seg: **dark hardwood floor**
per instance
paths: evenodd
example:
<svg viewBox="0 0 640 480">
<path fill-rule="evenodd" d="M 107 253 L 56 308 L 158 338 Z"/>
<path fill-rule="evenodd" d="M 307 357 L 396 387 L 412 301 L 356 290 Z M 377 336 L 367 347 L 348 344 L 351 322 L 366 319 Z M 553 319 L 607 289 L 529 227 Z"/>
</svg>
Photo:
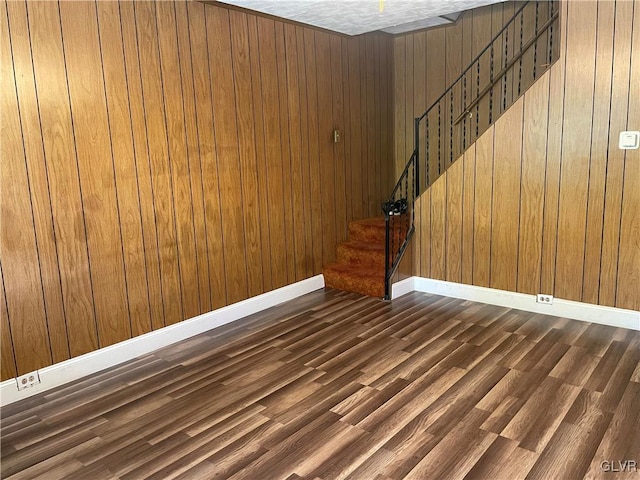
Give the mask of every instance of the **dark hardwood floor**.
<svg viewBox="0 0 640 480">
<path fill-rule="evenodd" d="M 390 303 L 366 297 L 329 290 L 320 291 L 85 379 L 2 409 L 2 478 L 89 479 L 117 478 L 250 479 L 516 479 L 639 478 L 639 472 L 615 472 L 640 463 L 640 332 L 597 325 L 414 292 Z"/>
</svg>

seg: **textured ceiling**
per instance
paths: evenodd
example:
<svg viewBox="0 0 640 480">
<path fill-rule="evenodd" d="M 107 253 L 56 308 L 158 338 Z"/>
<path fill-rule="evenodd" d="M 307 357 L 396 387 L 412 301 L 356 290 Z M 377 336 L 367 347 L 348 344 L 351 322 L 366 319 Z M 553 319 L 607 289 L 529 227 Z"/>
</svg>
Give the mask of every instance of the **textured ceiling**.
<svg viewBox="0 0 640 480">
<path fill-rule="evenodd" d="M 438 25 L 449 21 L 438 17 L 494 3 L 499 3 L 499 0 L 225 0 L 220 2 L 245 8 L 349 35 L 355 35 L 378 30 L 383 30 L 393 34 Z"/>
</svg>

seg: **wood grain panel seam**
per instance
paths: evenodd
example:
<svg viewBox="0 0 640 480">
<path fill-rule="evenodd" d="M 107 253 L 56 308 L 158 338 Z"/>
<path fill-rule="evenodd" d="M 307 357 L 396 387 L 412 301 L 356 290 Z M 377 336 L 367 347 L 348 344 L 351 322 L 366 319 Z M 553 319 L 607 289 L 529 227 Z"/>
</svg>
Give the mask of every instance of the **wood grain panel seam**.
<svg viewBox="0 0 640 480">
<path fill-rule="evenodd" d="M 286 91 L 288 87 L 288 72 L 286 67 L 287 45 L 284 27 L 282 29 L 283 58 L 278 58 L 279 49 L 276 47 L 276 65 L 282 63 L 284 72 L 284 79 L 280 75 L 280 68 L 276 69 L 278 85 L 278 90 L 280 93 L 278 101 L 279 113 L 280 118 L 282 118 L 282 109 L 286 106 L 286 127 L 280 129 L 282 133 L 290 133 L 291 126 L 290 117 L 288 113 L 288 100 L 285 96 L 285 106 L 281 105 L 282 100 L 282 82 Z M 294 219 L 292 218 L 293 212 L 292 208 L 287 208 L 286 193 L 287 187 L 284 186 L 286 163 L 288 158 L 288 172 L 292 173 L 291 160 L 291 142 L 289 137 L 289 140 L 281 151 L 282 157 L 283 197 L 285 214 L 284 221 L 286 231 L 288 224 L 287 217 L 295 230 Z M 293 270 L 294 278 L 288 278 L 289 283 L 295 282 L 295 267 L 297 264 L 297 255 L 294 238 L 296 232 L 292 230 L 290 237 L 288 234 L 284 235 L 287 254 L 287 258 L 293 255 Z M 289 175 L 289 205 L 293 206 L 293 188 L 291 175 Z M 278 35 L 274 27 L 274 37 Z M 290 264 L 289 259 L 285 263 Z M 289 267 L 286 268 L 289 274 Z M 288 155 L 284 152 L 288 151 Z"/>
<path fill-rule="evenodd" d="M 157 56 L 159 64 L 159 78 L 161 87 L 163 122 L 165 132 L 167 163 L 169 167 L 169 173 L 168 177 L 170 190 L 173 216 L 173 227 L 175 235 L 175 249 L 177 262 L 178 282 L 180 296 L 179 303 L 181 319 L 184 319 L 184 300 L 181 261 L 179 247 L 175 193 L 174 179 L 169 136 L 166 107 L 166 96 L 164 84 L 164 78 L 162 64 L 162 59 L 160 41 L 157 41 Z M 160 31 L 158 24 L 158 18 L 157 5 L 154 1 L 153 8 L 155 22 L 156 34 L 159 39 Z"/>
<path fill-rule="evenodd" d="M 9 337 L 11 345 L 11 350 L 13 363 L 16 374 L 19 372 L 17 362 L 17 357 L 15 351 L 14 339 L 12 331 L 10 317 L 10 313 L 8 307 L 6 290 L 2 265 L 2 260 L 0 257 L 0 279 L 2 283 L 3 301 L 5 303 L 4 308 L 6 312 L 7 316 L 7 325 L 9 332 Z"/>
<path fill-rule="evenodd" d="M 40 257 L 40 252 L 38 238 L 34 215 L 33 196 L 29 172 L 26 155 L 26 150 L 24 138 L 24 129 L 22 119 L 22 114 L 19 102 L 15 69 L 15 62 L 10 30 L 9 16 L 7 10 L 7 24 L 9 40 L 9 48 L 11 55 L 11 62 L 13 70 L 13 84 L 17 111 L 20 131 L 20 140 L 21 140 L 27 186 L 29 191 L 29 202 L 31 213 L 31 223 L 33 228 L 33 232 L 36 255 L 38 259 L 38 272 L 40 279 L 40 289 L 42 296 L 42 303 L 45 316 L 45 324 L 47 335 L 46 343 L 48 343 L 50 359 L 55 358 L 53 354 L 53 349 L 50 341 L 51 337 L 49 323 L 47 320 L 47 307 L 42 272 L 42 267 Z M 14 360 L 16 363 L 16 372 L 18 372 L 17 361 L 13 344 L 13 336 L 12 338 L 12 349 L 14 352 Z M 8 316 L 9 314 L 8 302 L 6 309 Z M 4 292 L 5 304 L 7 296 L 6 297 L 6 291 Z M 4 276 L 2 276 L 3 282 L 3 290 L 4 288 Z"/>
<path fill-rule="evenodd" d="M 164 293 L 162 278 L 162 273 L 159 238 L 157 223 L 157 212 L 155 194 L 154 196 L 155 189 L 151 163 L 149 143 L 149 131 L 147 119 L 146 105 L 144 91 L 144 83 L 142 79 L 142 69 L 140 61 L 140 49 L 138 29 L 138 22 L 136 10 L 136 3 L 133 1 L 134 26 L 136 45 L 136 52 L 140 85 L 142 110 L 143 110 L 147 158 L 151 191 L 151 198 L 154 221 L 154 225 L 156 244 L 156 252 L 158 260 L 158 270 L 160 282 L 159 289 L 162 306 L 161 310 L 162 314 L 162 326 L 166 326 L 166 321 Z M 119 3 L 120 18 L 122 23 L 121 7 L 121 3 Z M 130 120 L 133 127 L 133 118 L 130 112 Z M 129 104 L 131 112 L 131 100 L 129 95 Z M 128 84 L 128 74 L 127 76 L 127 86 Z M 153 329 L 153 321 L 152 323 L 152 331 Z"/>
<path fill-rule="evenodd" d="M 522 104 L 521 124 L 522 122 L 520 145 L 520 170 L 519 175 L 520 181 L 520 185 L 518 203 L 518 214 L 517 237 L 515 257 L 515 289 L 518 290 L 520 247 L 521 227 L 523 188 L 523 173 L 524 151 L 524 133 L 525 131 L 524 124 L 526 104 L 526 96 L 523 96 L 522 100 L 523 106 Z M 520 18 L 523 18 L 522 14 Z"/>
<path fill-rule="evenodd" d="M 312 34 L 313 42 L 314 62 L 316 66 L 316 76 L 314 80 L 316 84 L 316 90 L 315 88 L 316 98 L 316 105 L 319 105 L 318 85 L 317 64 L 317 43 L 316 38 L 318 32 L 313 31 Z M 322 137 L 320 131 L 320 121 L 319 108 L 317 114 L 318 116 L 317 135 L 318 143 Z M 320 178 L 316 179 L 319 183 L 319 197 L 316 201 L 321 202 L 322 196 L 322 183 Z M 320 225 L 323 226 L 324 224 L 324 209 L 320 207 Z M 325 242 L 321 241 L 321 259 L 325 259 L 324 243 Z M 320 172 L 322 168 L 320 157 L 320 154 L 318 154 L 317 158 L 318 162 L 319 170 Z"/>
<path fill-rule="evenodd" d="M 547 195 L 546 194 L 547 178 L 549 157 L 548 152 L 549 143 L 548 140 L 548 134 L 551 123 L 550 121 L 551 111 L 551 75 L 548 83 L 547 96 L 547 125 L 545 139 L 545 168 L 542 189 L 543 192 L 542 197 L 542 218 L 541 223 L 542 227 L 540 233 L 540 260 L 539 264 L 540 272 L 538 284 L 538 292 L 544 293 L 542 290 L 543 274 L 544 252 L 545 247 L 544 242 L 545 237 L 544 232 L 545 219 Z M 526 100 L 526 92 L 525 94 L 525 102 Z"/>
<path fill-rule="evenodd" d="M 84 200 L 83 191 L 80 176 L 80 169 L 78 157 L 73 110 L 71 104 L 70 88 L 69 87 L 68 74 L 61 15 L 60 3 L 58 0 L 57 7 L 58 11 L 59 31 L 61 40 L 63 61 L 64 65 L 65 79 L 69 112 L 71 123 L 71 130 L 73 141 L 73 150 L 76 163 L 77 180 L 80 194 L 80 201 L 82 210 L 81 215 L 83 226 L 84 238 L 84 243 L 87 259 L 87 267 L 89 278 L 89 283 L 91 291 L 91 296 L 93 317 L 96 330 L 96 340 L 98 345 L 101 345 L 99 329 L 93 287 L 93 280 L 87 234 L 87 227 L 85 215 Z"/>
<path fill-rule="evenodd" d="M 554 295 L 557 289 L 556 279 L 557 269 L 558 245 L 558 234 L 560 215 L 559 209 L 560 203 L 560 192 L 562 175 L 563 157 L 564 150 L 563 146 L 564 130 L 564 117 L 565 113 L 564 109 L 566 92 L 566 81 L 567 55 L 565 53 L 564 58 L 564 63 L 563 68 L 564 74 L 562 78 L 563 82 L 562 89 L 562 106 L 563 118 L 560 124 L 560 133 L 559 137 L 560 147 L 558 181 L 558 189 L 556 211 L 558 212 L 556 216 L 555 243 L 554 266 L 554 283 L 553 292 L 545 292 Z M 566 53 L 567 47 L 567 34 L 568 29 L 569 15 L 567 15 L 567 25 L 565 29 L 564 42 L 564 49 Z"/>
<path fill-rule="evenodd" d="M 38 122 L 44 166 L 44 173 L 46 181 L 49 206 L 49 210 L 51 217 L 51 227 L 53 235 L 54 251 L 56 256 L 55 261 L 56 268 L 58 275 L 58 285 L 62 302 L 61 308 L 62 308 L 67 348 L 68 355 L 70 351 L 70 343 L 69 339 L 66 308 L 64 300 L 64 291 L 62 283 L 62 274 L 60 270 L 59 254 L 58 250 L 56 230 L 53 209 L 49 176 L 49 171 L 46 167 L 47 161 L 43 132 L 39 97 L 35 74 L 35 68 L 34 64 L 32 42 L 29 19 L 28 7 L 25 1 L 25 9 L 27 34 L 29 45 L 30 60 L 38 118 Z M 8 30 L 10 33 L 10 21 L 7 11 L 7 24 Z M 13 57 L 13 47 L 12 42 L 10 42 L 12 54 Z M 45 302 L 45 312 L 46 310 L 46 300 Z"/>
<path fill-rule="evenodd" d="M 138 166 L 138 159 L 136 154 L 134 129 L 131 105 L 131 98 L 129 88 L 129 76 L 127 70 L 126 54 L 122 23 L 121 4 L 118 0 L 118 18 L 119 32 L 121 37 L 124 74 L 127 98 L 127 103 L 129 114 L 129 124 L 131 135 L 131 140 L 133 151 L 133 158 L 135 169 L 137 199 L 139 207 L 142 211 L 142 202 L 140 192 L 140 188 Z M 144 271 L 145 278 L 148 278 L 147 248 L 144 232 L 144 224 L 141 213 L 139 217 L 142 236 Z M 149 284 L 147 279 L 146 289 L 147 291 L 147 297 L 149 308 L 149 331 L 153 330 L 151 299 Z"/>
<path fill-rule="evenodd" d="M 238 97 L 236 77 L 236 70 L 233 53 L 234 47 L 231 20 L 230 15 L 226 15 L 228 24 L 231 67 L 231 78 L 233 79 L 234 105 L 236 105 L 236 111 L 234 115 L 235 122 L 236 142 L 238 146 L 238 159 L 237 168 L 240 180 L 240 191 L 234 200 L 239 203 L 239 211 L 243 213 L 242 227 L 244 247 L 243 252 L 245 259 L 244 263 L 245 267 L 245 276 L 247 280 L 245 296 L 246 297 L 250 288 L 249 281 L 250 277 L 248 263 L 246 258 L 246 254 L 248 250 L 246 228 L 246 216 L 244 213 L 244 185 L 242 173 L 242 169 L 240 163 L 240 133 L 238 125 L 238 112 L 237 105 Z"/>
<path fill-rule="evenodd" d="M 260 89 L 261 99 L 264 98 L 264 92 L 262 78 L 262 68 L 259 62 L 258 67 L 258 74 L 260 78 Z M 267 235 L 269 239 L 269 244 L 271 247 L 271 217 L 269 214 L 268 219 L 268 223 L 266 226 Z M 268 153 L 265 145 L 265 182 L 268 182 L 268 163 L 267 159 Z M 269 195 L 267 194 L 265 197 L 267 205 L 267 211 L 270 211 Z M 262 142 L 266 145 L 266 129 L 263 129 L 263 137 Z M 260 57 L 260 42 L 258 39 L 257 46 L 257 53 L 259 59 Z M 273 258 L 272 254 L 273 248 L 269 248 L 270 261 L 273 265 Z M 261 109 L 262 115 L 262 122 L 265 123 L 265 109 Z M 256 33 L 259 38 L 259 29 L 257 21 L 256 24 Z M 273 272 L 271 275 L 270 283 L 273 283 Z"/>
<path fill-rule="evenodd" d="M 613 301 L 613 305 L 617 305 L 620 255 L 622 225 L 624 198 L 625 194 L 624 183 L 628 152 L 626 149 L 623 153 L 622 172 L 621 178 L 623 187 L 621 192 L 620 209 L 620 217 L 618 231 L 617 259 L 616 266 L 616 270 L 614 278 Z M 633 45 L 629 49 L 629 83 L 627 89 L 627 107 L 626 112 L 625 125 L 629 128 L 629 114 L 632 92 L 631 88 L 632 68 L 631 70 Z M 630 38 L 633 39 L 634 28 L 640 28 L 640 26 L 636 26 L 632 19 Z M 638 2 L 634 1 L 632 4 L 632 10 L 631 19 L 635 18 L 635 9 Z M 636 44 L 635 48 L 640 48 Z M 614 46 L 615 44 L 615 36 L 614 38 Z"/>
<path fill-rule="evenodd" d="M 192 77 L 191 76 L 193 94 L 194 110 L 196 118 L 195 123 L 197 143 L 197 151 L 200 168 L 200 178 L 201 188 L 203 193 L 202 198 L 203 224 L 205 237 L 204 242 L 204 246 L 206 257 L 206 264 L 208 269 L 210 264 L 209 249 L 209 244 L 207 240 L 209 237 L 207 226 L 206 204 L 204 192 L 206 192 L 204 181 L 204 174 L 202 164 L 202 155 L 200 147 L 200 129 L 198 120 L 198 109 L 199 103 L 196 97 L 195 75 L 194 70 L 193 55 L 191 47 L 192 41 L 189 8 L 186 8 L 186 16 L 187 34 L 189 41 L 189 61 L 191 65 Z M 207 274 L 209 293 L 209 305 L 213 305 L 211 281 L 211 276 Z"/>
<path fill-rule="evenodd" d="M 180 84 L 181 98 L 183 117 L 183 126 L 185 145 L 185 157 L 187 169 L 187 173 L 189 178 L 189 191 L 191 204 L 189 210 L 191 214 L 191 220 L 194 243 L 195 270 L 196 276 L 195 281 L 198 288 L 195 288 L 198 301 L 198 311 L 202 313 L 202 299 L 200 296 L 200 263 L 198 260 L 198 240 L 196 230 L 192 181 L 191 170 L 190 153 L 187 128 L 185 103 L 184 82 L 182 68 L 178 68 L 180 79 Z M 181 53 L 180 44 L 178 36 L 178 18 L 176 6 L 176 1 L 172 2 L 173 7 L 175 22 L 174 21 L 175 41 L 176 50 L 178 57 L 178 65 L 181 66 Z M 193 81 L 193 71 L 192 74 Z"/>
<path fill-rule="evenodd" d="M 131 317 L 131 301 L 129 297 L 128 278 L 125 257 L 125 251 L 122 230 L 122 221 L 120 209 L 120 202 L 118 194 L 118 187 L 116 175 L 115 158 L 114 152 L 110 113 L 107 98 L 107 92 L 104 68 L 104 61 L 100 28 L 98 16 L 97 3 L 94 2 L 95 21 L 97 32 L 101 69 L 102 86 L 104 93 L 104 103 L 106 111 L 107 128 L 108 132 L 111 157 L 112 174 L 114 185 L 115 200 L 118 223 L 118 227 L 120 238 L 120 249 L 122 257 L 122 261 L 124 284 L 127 300 L 127 315 L 129 323 L 129 333 L 127 338 L 131 338 L 133 334 L 133 329 Z"/>
</svg>

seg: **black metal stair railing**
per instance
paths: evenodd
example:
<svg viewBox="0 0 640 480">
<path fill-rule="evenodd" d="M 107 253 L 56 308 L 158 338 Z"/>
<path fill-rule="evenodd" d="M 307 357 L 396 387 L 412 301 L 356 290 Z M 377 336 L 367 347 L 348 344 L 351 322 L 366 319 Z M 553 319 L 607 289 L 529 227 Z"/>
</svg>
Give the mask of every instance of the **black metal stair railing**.
<svg viewBox="0 0 640 480">
<path fill-rule="evenodd" d="M 559 57 L 559 1 L 529 1 L 523 3 L 501 29 L 470 63 L 453 83 L 414 122 L 414 149 L 389 198 L 382 206 L 386 223 L 385 264 L 385 299 L 390 300 L 391 280 L 408 246 L 415 229 L 414 201 L 432 183 L 534 83 Z"/>
</svg>

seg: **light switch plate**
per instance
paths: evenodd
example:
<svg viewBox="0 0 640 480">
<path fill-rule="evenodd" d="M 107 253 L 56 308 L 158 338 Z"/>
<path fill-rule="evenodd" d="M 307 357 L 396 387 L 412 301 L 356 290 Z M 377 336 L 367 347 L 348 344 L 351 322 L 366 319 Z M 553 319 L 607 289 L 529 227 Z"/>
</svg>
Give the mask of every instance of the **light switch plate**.
<svg viewBox="0 0 640 480">
<path fill-rule="evenodd" d="M 638 149 L 640 146 L 640 131 L 624 131 L 620 133 L 619 142 L 619 149 Z"/>
</svg>

